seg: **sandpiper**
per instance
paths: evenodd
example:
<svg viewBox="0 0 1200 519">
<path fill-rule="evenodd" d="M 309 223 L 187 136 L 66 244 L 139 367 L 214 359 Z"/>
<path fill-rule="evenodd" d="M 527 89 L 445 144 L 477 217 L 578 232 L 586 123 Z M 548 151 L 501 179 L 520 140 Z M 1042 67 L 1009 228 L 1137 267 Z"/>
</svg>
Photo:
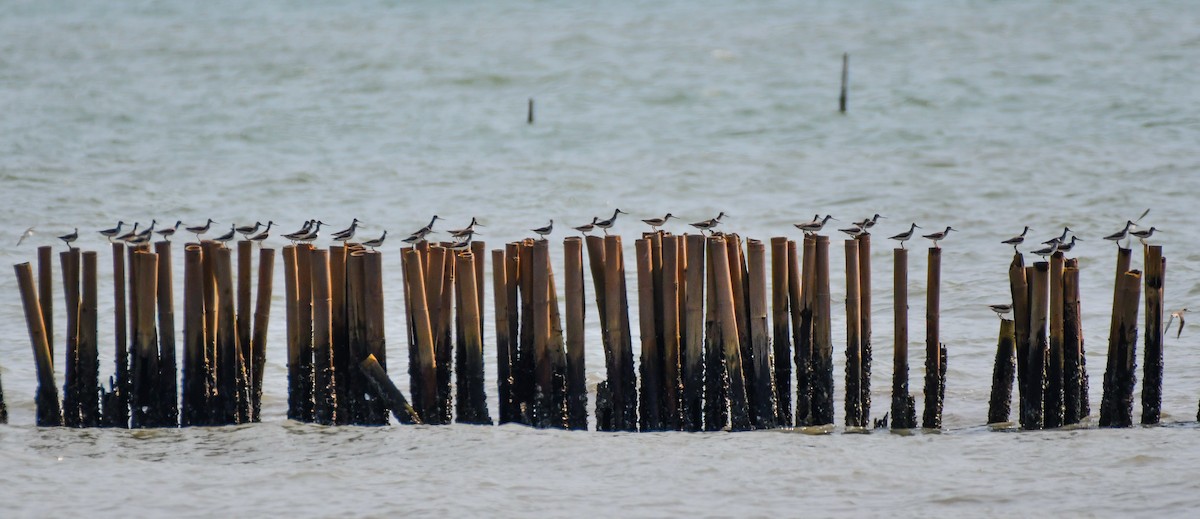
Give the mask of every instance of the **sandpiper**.
<svg viewBox="0 0 1200 519">
<path fill-rule="evenodd" d="M 104 236 L 111 242 L 113 238 L 119 234 L 124 223 L 123 221 L 119 221 L 118 225 L 114 228 L 98 231 Z"/>
<path fill-rule="evenodd" d="M 865 227 L 859 226 L 857 223 L 848 228 L 838 229 L 839 231 L 851 236 L 852 237 L 857 237 L 865 234 L 869 234 Z"/>
<path fill-rule="evenodd" d="M 210 217 L 205 224 L 201 226 L 197 226 L 187 227 L 186 230 L 196 235 L 198 242 L 200 235 L 207 233 L 214 222 Z"/>
<path fill-rule="evenodd" d="M 584 225 L 578 226 L 572 228 L 580 232 L 585 235 L 591 232 L 594 228 L 595 224 L 598 218 L 594 216 L 592 222 Z"/>
<path fill-rule="evenodd" d="M 69 249 L 73 249 L 72 243 L 78 239 L 78 228 L 75 228 L 73 232 L 69 234 L 58 236 L 58 239 L 62 240 L 67 244 Z"/>
<path fill-rule="evenodd" d="M 822 219 L 818 219 L 814 218 L 812 221 L 794 224 L 794 226 L 807 234 L 814 234 L 820 232 L 829 220 L 837 220 L 828 214 Z"/>
<path fill-rule="evenodd" d="M 266 240 L 270 235 L 270 231 L 273 225 L 273 221 L 269 221 L 265 229 L 261 232 L 247 239 L 253 242 L 257 242 L 261 249 L 262 242 Z"/>
<path fill-rule="evenodd" d="M 922 228 L 914 223 L 912 223 L 909 230 L 905 232 L 895 235 L 889 238 L 890 239 L 899 241 L 903 250 L 904 247 L 904 242 L 912 238 L 914 234 L 914 229 Z"/>
<path fill-rule="evenodd" d="M 718 214 L 716 218 L 688 224 L 702 231 L 702 235 L 704 231 L 713 232 L 714 228 L 721 223 L 723 217 L 727 216 L 723 211 Z"/>
<path fill-rule="evenodd" d="M 1048 256 L 1052 255 L 1059 250 L 1060 244 L 1052 241 L 1049 246 L 1044 248 L 1032 251 L 1034 255 L 1035 254 L 1044 258 Z"/>
<path fill-rule="evenodd" d="M 169 238 L 175 234 L 177 230 L 183 223 L 178 219 L 174 226 L 166 228 L 156 231 L 165 241 L 169 241 Z"/>
<path fill-rule="evenodd" d="M 345 229 L 332 233 L 331 236 L 336 240 L 345 241 L 353 237 L 360 222 L 357 218 L 354 218 L 350 226 Z M 346 235 L 345 239 L 341 238 Z"/>
<path fill-rule="evenodd" d="M 1076 245 L 1076 241 L 1082 241 L 1076 236 L 1072 236 L 1070 242 L 1059 244 L 1057 251 L 1061 252 L 1069 252 Z"/>
<path fill-rule="evenodd" d="M 653 231 L 657 232 L 659 227 L 663 225 L 671 218 L 675 218 L 674 214 L 668 213 L 662 218 L 655 218 L 645 219 L 641 220 L 648 225 L 651 226 Z"/>
<path fill-rule="evenodd" d="M 474 230 L 475 226 L 484 227 L 483 225 L 478 223 L 476 217 L 473 217 L 469 225 L 463 228 L 448 231 L 450 236 L 456 238 L 462 238 L 474 234 Z"/>
<path fill-rule="evenodd" d="M 434 223 L 441 217 L 434 215 L 428 224 L 417 231 L 423 233 L 423 235 L 431 233 Z"/>
<path fill-rule="evenodd" d="M 939 241 L 944 240 L 950 231 L 955 231 L 951 226 L 947 226 L 945 230 L 940 232 L 936 232 L 928 235 L 923 235 L 924 238 L 932 240 L 935 248 L 940 248 Z"/>
<path fill-rule="evenodd" d="M 1180 322 L 1177 332 L 1176 338 L 1180 338 L 1185 321 L 1184 315 L 1189 311 L 1188 308 L 1184 308 L 1170 313 L 1170 317 L 1164 331 L 1168 333 L 1175 318 L 1178 318 Z"/>
<path fill-rule="evenodd" d="M 603 230 L 606 236 L 608 229 L 614 225 L 617 218 L 619 214 L 629 214 L 617 208 L 614 212 L 611 218 L 604 220 L 594 220 L 594 226 L 599 227 Z"/>
<path fill-rule="evenodd" d="M 1054 243 L 1060 244 L 1066 241 L 1067 236 L 1071 231 L 1068 227 L 1064 227 L 1063 233 L 1059 236 L 1043 242 L 1041 243 L 1048 245 Z"/>
<path fill-rule="evenodd" d="M 138 232 L 139 223 L 136 221 L 134 227 L 129 231 L 115 238 L 119 241 L 128 241 L 133 238 L 137 236 Z"/>
<path fill-rule="evenodd" d="M 152 219 L 150 226 L 142 231 L 136 234 L 136 237 L 150 237 L 154 230 L 156 226 L 157 222 L 156 220 Z"/>
<path fill-rule="evenodd" d="M 1140 243 L 1144 245 L 1146 244 L 1146 240 L 1150 238 L 1157 230 L 1153 225 L 1151 228 L 1144 230 L 1131 231 L 1130 234 L 1131 235 L 1138 238 Z"/>
<path fill-rule="evenodd" d="M 287 237 L 294 235 L 300 236 L 304 234 L 311 230 L 312 226 L 316 220 L 309 220 L 304 223 L 300 229 L 291 233 L 283 235 Z"/>
<path fill-rule="evenodd" d="M 401 240 L 404 242 L 411 245 L 415 245 L 421 243 L 425 241 L 425 235 L 418 233 L 414 233 Z"/>
<path fill-rule="evenodd" d="M 302 242 L 307 243 L 314 241 L 318 238 L 320 231 L 321 226 L 325 223 L 319 220 L 315 222 L 315 223 L 313 228 L 307 233 L 295 238 L 294 241 Z"/>
<path fill-rule="evenodd" d="M 861 221 L 857 222 L 851 222 L 856 226 L 864 230 L 868 230 L 876 225 L 878 219 L 882 218 L 886 219 L 887 218 L 877 213 L 871 218 L 865 219 Z"/>
<path fill-rule="evenodd" d="M 248 239 L 250 235 L 258 231 L 262 226 L 261 222 L 257 221 L 253 226 L 248 225 L 244 226 L 239 226 L 235 229 L 237 233 L 242 235 L 244 239 Z"/>
<path fill-rule="evenodd" d="M 996 304 L 994 305 L 989 305 L 989 308 L 994 312 L 1003 320 L 1004 316 L 1012 311 L 1012 304 Z"/>
<path fill-rule="evenodd" d="M 1028 232 L 1033 229 L 1026 225 L 1022 233 L 1018 235 L 1008 239 L 1001 242 L 1003 244 L 1012 245 L 1015 253 L 1017 250 L 1017 246 L 1023 243 Z"/>
<path fill-rule="evenodd" d="M 533 232 L 541 236 L 543 240 L 552 232 L 553 228 L 553 219 L 551 219 L 548 225 L 543 227 L 532 229 L 532 233 Z"/>
<path fill-rule="evenodd" d="M 1122 230 L 1104 237 L 1105 240 L 1114 241 L 1120 248 L 1120 241 L 1125 240 L 1127 237 L 1130 230 L 1137 226 L 1134 222 L 1128 219 Z"/>
<path fill-rule="evenodd" d="M 459 251 L 464 251 L 470 248 L 473 237 L 473 235 L 468 235 L 465 239 L 460 241 L 451 243 L 447 248 L 450 250 Z"/>
<path fill-rule="evenodd" d="M 228 242 L 232 240 L 237 234 L 236 225 L 231 225 L 229 232 L 225 234 L 218 237 L 214 238 L 214 241 L 220 242 L 224 246 Z"/>
<path fill-rule="evenodd" d="M 151 238 L 149 234 L 140 234 L 133 237 L 125 241 L 130 245 L 135 246 L 140 246 L 150 242 Z"/>
<path fill-rule="evenodd" d="M 383 244 L 385 240 L 388 232 L 384 230 L 383 234 L 378 238 L 370 240 L 365 241 L 361 244 L 374 250 Z"/>
</svg>

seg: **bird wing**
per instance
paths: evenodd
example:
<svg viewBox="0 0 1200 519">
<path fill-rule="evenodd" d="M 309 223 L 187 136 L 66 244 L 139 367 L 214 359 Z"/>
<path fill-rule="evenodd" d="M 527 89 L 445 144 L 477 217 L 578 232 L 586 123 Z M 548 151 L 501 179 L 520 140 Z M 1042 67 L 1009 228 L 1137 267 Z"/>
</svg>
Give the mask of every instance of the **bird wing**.
<svg viewBox="0 0 1200 519">
<path fill-rule="evenodd" d="M 1147 216 L 1151 209 L 1147 208 L 1135 221 L 1134 219 L 1135 224 L 1145 217 L 1146 216 Z"/>
<path fill-rule="evenodd" d="M 34 234 L 34 227 L 31 226 L 24 231 L 22 235 L 19 239 L 16 245 L 18 246 L 22 244 L 24 240 Z"/>
<path fill-rule="evenodd" d="M 1177 331 L 1177 338 L 1179 338 L 1181 334 L 1185 323 L 1184 316 L 1181 312 L 1179 315 L 1180 324 L 1179 327 Z"/>
</svg>

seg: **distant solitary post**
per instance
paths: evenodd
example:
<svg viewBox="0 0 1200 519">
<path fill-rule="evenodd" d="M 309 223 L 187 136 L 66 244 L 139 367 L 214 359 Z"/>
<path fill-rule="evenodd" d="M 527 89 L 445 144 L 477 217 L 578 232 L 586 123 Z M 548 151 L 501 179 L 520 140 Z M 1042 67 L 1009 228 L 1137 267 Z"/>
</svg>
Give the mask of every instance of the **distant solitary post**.
<svg viewBox="0 0 1200 519">
<path fill-rule="evenodd" d="M 528 98 L 527 124 L 532 125 L 534 122 L 534 98 Z M 843 88 L 843 93 L 844 91 L 844 86 Z M 843 99 L 844 97 L 844 92 L 843 94 Z M 843 106 L 844 108 L 844 101 Z"/>
<path fill-rule="evenodd" d="M 845 113 L 847 108 L 848 69 L 848 53 L 843 53 L 843 59 L 841 79 L 841 87 L 839 99 L 839 113 Z M 532 124 L 532 98 L 530 101 L 530 124 Z"/>
</svg>

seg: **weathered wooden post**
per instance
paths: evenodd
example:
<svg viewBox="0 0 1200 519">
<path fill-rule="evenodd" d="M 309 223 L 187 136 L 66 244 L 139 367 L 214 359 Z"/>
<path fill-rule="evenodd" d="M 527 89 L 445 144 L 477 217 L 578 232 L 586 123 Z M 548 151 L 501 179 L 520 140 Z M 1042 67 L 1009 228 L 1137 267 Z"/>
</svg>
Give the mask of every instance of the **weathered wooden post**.
<svg viewBox="0 0 1200 519">
<path fill-rule="evenodd" d="M 862 427 L 866 425 L 861 421 L 862 410 L 861 397 L 862 393 L 860 385 L 862 370 L 859 297 L 858 242 L 853 239 L 844 240 L 845 249 L 846 295 L 845 299 L 846 315 L 846 347 L 845 392 L 844 406 L 845 410 L 845 426 L 850 427 Z"/>
<path fill-rule="evenodd" d="M 771 244 L 772 341 L 774 360 L 774 396 L 776 405 L 775 422 L 782 427 L 790 427 L 793 423 L 791 400 L 792 354 L 792 346 L 790 334 L 789 279 L 788 247 L 789 241 L 786 237 L 772 237 Z"/>
<path fill-rule="evenodd" d="M 940 429 L 942 425 L 942 414 L 945 368 L 943 361 L 945 348 L 940 341 L 940 299 L 941 249 L 937 247 L 929 248 L 927 287 L 926 324 L 926 364 L 925 387 L 925 404 L 922 421 L 922 427 L 928 429 Z"/>
<path fill-rule="evenodd" d="M 1141 397 L 1142 409 L 1141 424 L 1156 424 L 1160 422 L 1162 394 L 1163 358 L 1163 307 L 1164 282 L 1166 262 L 1162 255 L 1162 246 L 1148 245 L 1144 247 L 1145 339 L 1142 392 Z"/>
<path fill-rule="evenodd" d="M 50 355 L 50 349 L 40 303 L 32 269 L 29 263 L 22 263 L 14 266 L 21 295 L 34 358 L 37 368 L 38 388 L 35 399 L 37 407 L 36 422 L 38 426 L 62 426 L 62 415 L 54 376 L 53 361 Z"/>
<path fill-rule="evenodd" d="M 564 238 L 566 338 L 568 369 L 567 373 L 568 411 L 569 428 L 575 430 L 587 430 L 587 396 L 585 362 L 585 339 L 584 326 L 586 311 L 582 256 L 583 239 L 577 237 Z M 493 264 L 499 264 L 494 259 Z"/>
<path fill-rule="evenodd" d="M 916 427 L 915 400 L 909 391 L 908 314 L 908 292 L 907 288 L 908 272 L 908 261 L 907 249 L 896 247 L 893 251 L 894 265 L 893 289 L 894 323 L 894 352 L 891 415 L 891 429 L 911 429 Z"/>
</svg>

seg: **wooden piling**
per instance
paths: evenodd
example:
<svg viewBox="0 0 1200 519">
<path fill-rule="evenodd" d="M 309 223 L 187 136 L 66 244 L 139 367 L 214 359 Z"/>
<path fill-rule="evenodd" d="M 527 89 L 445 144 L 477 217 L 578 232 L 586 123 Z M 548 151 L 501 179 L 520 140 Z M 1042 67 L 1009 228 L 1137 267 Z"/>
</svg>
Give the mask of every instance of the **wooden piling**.
<svg viewBox="0 0 1200 519">
<path fill-rule="evenodd" d="M 773 361 L 768 329 L 767 287 L 765 259 L 765 245 L 759 240 L 748 239 L 746 244 L 747 274 L 747 286 L 749 333 L 753 356 L 754 387 L 747 389 L 754 393 L 752 414 L 753 422 L 758 429 L 765 429 L 777 427 Z"/>
<path fill-rule="evenodd" d="M 998 342 L 994 365 L 992 384 L 989 401 L 988 424 L 1004 423 L 1009 421 L 1011 409 L 1011 394 L 1015 371 L 1015 346 L 1014 321 L 1009 319 L 1001 319 Z"/>
<path fill-rule="evenodd" d="M 635 240 L 638 295 L 638 303 L 641 347 L 641 356 L 640 363 L 642 380 L 640 398 L 641 431 L 653 431 L 662 429 L 660 399 L 661 383 L 660 379 L 661 367 L 659 360 L 662 356 L 658 348 L 655 309 L 655 295 L 652 260 L 651 241 L 647 239 Z"/>
<path fill-rule="evenodd" d="M 261 421 L 261 410 L 262 390 L 266 358 L 267 343 L 273 286 L 273 281 L 275 250 L 267 248 L 259 250 L 259 258 L 257 280 L 257 290 L 255 301 L 254 321 L 251 342 L 250 370 L 251 376 L 251 390 L 253 421 Z"/>
<path fill-rule="evenodd" d="M 790 334 L 789 279 L 788 247 L 789 241 L 786 237 L 773 237 L 770 242 L 771 246 L 771 270 L 772 274 L 771 285 L 772 337 L 774 369 L 775 424 L 782 427 L 790 427 L 793 423 L 791 400 L 792 359 L 791 358 L 792 346 Z"/>
<path fill-rule="evenodd" d="M 815 291 L 815 241 L 806 236 L 803 240 L 803 260 L 795 241 L 788 241 L 788 284 L 789 304 L 793 339 L 796 386 L 795 411 L 795 426 L 799 427 L 813 424 L 812 405 L 813 400 L 812 379 L 813 358 L 812 343 L 812 314 Z"/>
<path fill-rule="evenodd" d="M 231 251 L 223 246 L 212 249 L 215 254 L 214 271 L 217 283 L 218 318 L 216 348 L 216 406 L 214 410 L 219 424 L 240 424 L 248 413 L 242 399 L 246 396 L 243 390 L 245 380 L 244 365 L 238 340 L 236 325 L 235 296 Z M 308 254 L 304 250 L 298 263 L 302 264 L 305 278 L 299 280 L 304 302 L 311 304 L 311 284 L 307 278 Z M 306 318 L 302 316 L 301 322 L 307 321 L 308 331 L 302 331 L 301 344 L 303 349 L 304 332 L 308 335 L 309 367 L 311 371 L 311 309 Z M 308 402 L 303 419 L 311 422 L 311 386 L 302 395 Z M 305 366 L 302 348 L 301 369 Z M 311 375 L 307 379 L 311 385 Z"/>
<path fill-rule="evenodd" d="M 731 427 L 734 432 L 753 429 L 747 397 L 747 392 L 740 348 L 738 341 L 738 323 L 735 311 L 734 291 L 728 253 L 728 245 L 725 239 L 715 238 L 709 241 L 715 284 L 715 296 L 720 337 L 725 363 L 725 370 L 729 381 L 727 389 Z"/>
<path fill-rule="evenodd" d="M 1141 417 L 1141 424 L 1158 424 L 1160 420 L 1162 399 L 1163 353 L 1163 339 L 1164 335 L 1163 324 L 1163 300 L 1165 277 L 1165 259 L 1162 255 L 1162 246 L 1148 244 L 1144 249 L 1145 337 L 1142 392 L 1141 397 L 1142 410 Z"/>
<path fill-rule="evenodd" d="M 714 259 L 716 253 L 724 254 L 725 250 L 723 245 L 714 250 L 714 241 L 719 239 L 710 235 L 705 241 L 707 266 L 706 277 L 706 293 L 704 333 L 704 431 L 716 431 L 724 429 L 728 424 L 729 419 L 728 404 L 728 387 L 729 381 L 726 363 L 724 357 L 722 332 L 718 310 L 716 280 L 716 270 Z"/>
<path fill-rule="evenodd" d="M 366 354 L 375 356 L 378 362 L 386 372 L 388 366 L 387 357 L 383 285 L 382 252 L 359 249 L 350 252 L 351 256 L 362 255 L 363 301 L 363 319 Z M 388 424 L 387 411 L 382 400 L 368 402 L 368 410 L 367 425 L 384 425 Z M 353 362 L 366 357 L 360 353 L 353 358 Z M 355 391 L 365 391 L 366 387 L 361 387 Z M 357 381 L 362 380 L 356 376 L 352 380 Z M 365 386 L 360 382 L 358 386 Z"/>
<path fill-rule="evenodd" d="M 430 322 L 433 332 L 437 379 L 439 416 L 435 418 L 431 417 L 423 417 L 429 424 L 448 424 L 452 419 L 453 407 L 452 378 L 453 374 L 452 303 L 448 303 L 447 296 L 453 297 L 453 266 L 448 260 L 447 249 L 439 246 L 429 247 L 426 276 L 426 296 Z"/>
<path fill-rule="evenodd" d="M 106 424 L 114 427 L 127 428 L 129 420 L 129 402 L 131 387 L 128 369 L 129 358 L 126 320 L 125 271 L 125 248 L 123 243 L 112 243 L 112 258 L 114 269 L 114 342 L 115 375 L 111 384 L 109 396 L 105 397 L 104 410 Z"/>
<path fill-rule="evenodd" d="M 586 236 L 585 241 L 589 262 L 589 268 L 593 282 L 597 310 L 601 332 L 602 348 L 605 355 L 605 367 L 606 379 L 597 385 L 597 397 L 595 410 L 598 431 L 609 431 L 614 430 L 615 411 L 613 407 L 611 385 L 616 379 L 617 363 L 613 355 L 612 338 L 607 317 L 607 290 L 604 276 L 606 271 L 605 261 L 606 257 L 604 238 L 599 236 Z"/>
<path fill-rule="evenodd" d="M 1029 302 L 1030 314 L 1029 347 L 1026 373 L 1030 382 L 1025 386 L 1029 394 L 1026 401 L 1029 407 L 1027 420 L 1021 427 L 1028 429 L 1041 429 L 1045 427 L 1044 391 L 1045 385 L 1045 366 L 1049 348 L 1047 333 L 1048 319 L 1047 315 L 1049 292 L 1049 263 L 1044 261 L 1034 263 L 1031 274 L 1026 269 L 1032 295 Z"/>
<path fill-rule="evenodd" d="M 663 359 L 662 384 L 663 415 L 662 427 L 668 430 L 681 430 L 682 421 L 680 400 L 682 385 L 680 374 L 681 367 L 680 302 L 681 266 L 680 245 L 683 241 L 681 237 L 666 235 L 662 237 L 662 265 L 661 284 L 658 290 L 661 294 L 661 308 Z"/>
<path fill-rule="evenodd" d="M 80 427 L 94 427 L 100 425 L 99 391 L 100 387 L 98 355 L 98 254 L 94 251 L 87 251 L 82 254 L 82 298 L 79 310 L 79 319 L 76 372 L 78 379 L 76 386 L 78 393 L 78 404 L 80 412 Z"/>
<path fill-rule="evenodd" d="M 367 314 L 365 293 L 367 280 L 364 274 L 364 254 L 357 252 L 348 252 L 346 259 L 346 304 L 347 350 L 350 357 L 350 364 L 354 365 L 369 354 L 366 328 Z M 345 421 L 351 424 L 364 425 L 372 422 L 370 403 L 366 397 L 370 386 L 360 371 L 352 370 L 346 375 L 347 393 L 351 396 L 347 406 Z"/>
<path fill-rule="evenodd" d="M 156 427 L 164 424 L 160 407 L 159 366 L 159 359 L 154 307 L 157 290 L 158 255 L 137 250 L 133 255 L 131 266 L 131 273 L 133 278 L 134 328 L 133 353 L 131 371 L 133 385 L 131 423 L 132 428 Z"/>
<path fill-rule="evenodd" d="M 532 401 L 534 412 L 534 426 L 539 427 L 550 427 L 551 400 L 553 392 L 553 368 L 548 346 L 550 331 L 549 282 L 547 269 L 549 260 L 548 245 L 545 240 L 539 240 L 533 243 L 530 256 L 532 277 L 530 287 L 532 300 L 531 329 L 533 344 L 534 392 Z"/>
<path fill-rule="evenodd" d="M 411 293 L 412 314 L 418 354 L 416 373 L 420 374 L 413 387 L 420 387 L 421 399 L 417 400 L 414 394 L 415 407 L 422 420 L 429 424 L 427 417 L 440 418 L 437 399 L 437 389 L 436 366 L 433 345 L 433 339 L 426 299 L 423 265 L 420 259 L 420 251 L 413 249 L 407 249 L 402 252 L 402 258 Z"/>
<path fill-rule="evenodd" d="M 38 294 L 38 290 L 35 284 L 32 268 L 29 263 L 22 263 L 14 266 L 22 300 L 33 353 L 37 368 L 38 388 L 36 394 L 36 422 L 38 426 L 62 426 L 62 416 L 54 374 L 53 361 L 50 354 L 50 349 Z"/>
<path fill-rule="evenodd" d="M 199 245 L 187 245 L 184 250 L 184 342 L 182 403 L 181 424 L 185 426 L 204 425 L 208 423 L 207 403 L 209 391 L 207 383 L 204 348 L 207 342 L 206 337 L 204 298 L 204 282 L 202 260 L 203 252 Z M 289 335 L 291 335 L 291 320 L 292 312 L 289 308 Z M 289 293 L 294 291 L 294 284 L 289 284 Z"/>
<path fill-rule="evenodd" d="M 908 297 L 907 283 L 908 279 L 908 259 L 907 250 L 901 247 L 893 249 L 894 270 L 893 281 L 894 333 L 894 348 L 891 418 L 891 429 L 911 429 L 916 427 L 915 400 L 909 390 L 909 359 L 908 342 L 909 338 Z"/>
<path fill-rule="evenodd" d="M 462 365 L 465 370 L 458 373 L 457 422 L 464 423 L 489 425 L 493 422 L 487 410 L 484 376 L 483 341 L 479 331 L 482 320 L 480 313 L 475 263 L 474 253 L 463 252 L 455 255 L 456 271 L 464 273 L 458 280 L 457 286 L 461 305 L 458 315 L 462 323 L 463 338 L 465 358 Z"/>
<path fill-rule="evenodd" d="M 845 254 L 846 292 L 845 302 L 846 314 L 846 349 L 844 417 L 846 427 L 865 427 L 861 419 L 862 411 L 860 380 L 861 382 L 862 367 L 860 325 L 860 305 L 858 259 L 858 242 L 853 239 L 844 240 Z"/>
<path fill-rule="evenodd" d="M 179 423 L 179 406 L 175 333 L 174 292 L 171 243 L 166 240 L 155 243 L 154 248 L 157 259 L 157 288 L 156 297 L 157 305 L 159 342 L 158 346 L 159 366 L 158 381 L 159 405 L 162 421 L 165 425 L 174 426 Z"/>
<path fill-rule="evenodd" d="M 476 306 L 481 316 L 479 320 L 479 336 L 481 339 L 485 336 L 482 316 L 484 312 L 485 304 L 485 270 L 487 255 L 487 249 L 485 241 L 472 241 L 470 249 L 474 259 L 474 271 L 476 291 L 477 293 Z"/>
<path fill-rule="evenodd" d="M 553 264 L 549 260 L 547 251 L 547 262 L 548 294 L 550 310 L 550 335 L 548 341 L 548 352 L 551 360 L 553 376 L 550 423 L 552 427 L 566 429 L 569 425 L 567 406 L 567 362 L 561 312 L 557 294 L 557 289 L 553 269 Z"/>
<path fill-rule="evenodd" d="M 813 425 L 832 425 L 834 421 L 834 394 L 832 353 L 833 349 L 831 325 L 831 299 L 829 277 L 829 238 L 824 236 L 814 236 L 815 246 L 814 272 L 816 277 L 813 295 L 813 366 L 811 375 L 813 398 L 812 407 Z"/>
<path fill-rule="evenodd" d="M 585 361 L 585 332 L 584 328 L 586 309 L 582 256 L 583 240 L 579 237 L 569 237 L 564 239 L 564 259 L 566 331 L 567 360 L 568 364 L 567 377 L 567 386 L 568 396 L 567 403 L 569 428 L 575 430 L 587 430 L 588 425 L 587 410 L 587 396 Z M 498 262 L 494 259 L 493 264 L 499 266 Z M 497 305 L 501 304 L 498 296 Z"/>
<path fill-rule="evenodd" d="M 530 255 L 532 247 L 525 242 L 516 242 L 507 245 L 509 268 L 509 320 L 510 329 L 514 336 L 512 381 L 513 397 L 513 418 L 515 422 L 527 425 L 532 425 L 531 415 L 534 386 L 532 307 L 532 293 L 530 289 L 532 278 L 532 259 Z"/>
<path fill-rule="evenodd" d="M 1029 428 L 1032 421 L 1032 403 L 1029 399 L 1030 391 L 1027 387 L 1031 378 L 1028 372 L 1029 353 L 1030 347 L 1029 334 L 1031 313 L 1029 306 L 1029 283 L 1026 272 L 1023 255 L 1019 253 L 1014 253 L 1013 259 L 1010 264 L 1008 273 L 1014 319 L 1014 333 L 1018 396 L 1018 419 L 1022 428 Z"/>
<path fill-rule="evenodd" d="M 512 355 L 512 349 L 513 341 L 508 320 L 508 284 L 507 261 L 504 250 L 492 250 L 493 276 L 493 299 L 495 312 L 496 330 L 496 343 L 499 423 L 504 424 L 513 421 L 512 407 L 511 378 L 513 360 Z"/>
<path fill-rule="evenodd" d="M 733 301 L 737 330 L 737 337 L 742 365 L 742 375 L 746 393 L 748 415 L 752 426 L 757 427 L 754 410 L 756 406 L 754 389 L 757 385 L 754 368 L 755 362 L 750 333 L 748 305 L 746 280 L 748 276 L 746 270 L 741 237 L 735 234 L 726 234 L 725 238 L 728 261 L 733 292 Z"/>
<path fill-rule="evenodd" d="M 859 382 L 860 392 L 861 418 L 860 422 L 865 426 L 870 425 L 871 397 L 872 349 L 871 339 L 872 333 L 872 314 L 871 249 L 871 234 L 861 234 L 855 238 L 858 244 L 858 260 L 859 316 L 860 320 L 859 331 L 860 344 L 859 349 L 861 361 Z"/>
<path fill-rule="evenodd" d="M 286 321 L 288 381 L 288 407 L 287 418 L 293 420 L 302 420 L 300 363 L 299 340 L 299 293 L 298 282 L 297 245 L 290 245 L 283 248 Z"/>
<path fill-rule="evenodd" d="M 841 81 L 841 88 L 839 98 L 839 113 L 845 113 L 847 109 L 848 72 L 848 53 L 843 53 Z"/>
<path fill-rule="evenodd" d="M 80 253 L 78 249 L 71 248 L 59 254 L 60 260 L 64 299 L 64 309 L 66 314 L 65 341 L 65 350 L 61 360 L 63 367 L 64 380 L 62 410 L 63 416 L 63 425 L 70 427 L 81 427 L 81 414 L 79 398 L 78 350 L 80 294 Z M 47 334 L 52 335 L 54 330 L 50 329 Z"/>
<path fill-rule="evenodd" d="M 331 285 L 329 267 L 329 250 L 315 249 L 309 255 L 310 282 L 312 291 L 313 315 L 314 422 L 327 426 L 335 423 L 337 409 L 332 347 L 332 310 Z"/>
<path fill-rule="evenodd" d="M 1064 311 L 1063 350 L 1063 381 L 1064 425 L 1079 423 L 1086 414 L 1084 410 L 1085 395 L 1083 353 L 1083 339 L 1081 323 L 1081 311 L 1079 299 L 1079 274 L 1078 261 L 1074 259 L 1067 259 L 1065 265 L 1063 276 Z"/>
<path fill-rule="evenodd" d="M 1046 367 L 1046 381 L 1044 399 L 1044 424 L 1046 428 L 1057 428 L 1063 425 L 1064 409 L 1063 405 L 1064 355 L 1064 293 L 1063 272 L 1064 258 L 1062 252 L 1057 252 L 1051 256 L 1049 264 L 1049 361 Z"/>
<path fill-rule="evenodd" d="M 243 240 L 236 243 L 237 257 L 236 311 L 236 322 L 238 341 L 241 356 L 252 369 L 253 357 L 251 344 L 252 298 L 251 300 L 253 282 L 251 277 L 252 269 L 252 251 L 253 243 L 247 240 Z"/>
<path fill-rule="evenodd" d="M 925 404 L 923 412 L 922 427 L 928 429 L 940 429 L 942 414 L 942 377 L 940 329 L 940 300 L 941 248 L 931 246 L 928 258 L 926 320 L 926 351 Z"/>
<path fill-rule="evenodd" d="M 613 393 L 614 425 L 615 430 L 634 431 L 637 426 L 637 383 L 633 360 L 624 263 L 620 236 L 605 236 L 605 281 L 607 293 L 605 298 L 607 307 L 605 314 L 609 324 L 609 332 L 612 337 L 614 356 L 617 365 L 618 376 L 614 384 L 610 378 L 610 389 Z"/>
<path fill-rule="evenodd" d="M 358 407 L 358 391 L 352 391 L 350 380 L 361 380 L 350 353 L 346 292 L 347 286 L 347 270 L 346 266 L 348 253 L 346 246 L 330 245 L 329 253 L 331 325 L 334 397 L 336 406 L 335 411 L 335 423 L 342 425 L 351 423 L 354 409 Z M 404 287 L 406 307 L 407 309 L 407 287 Z M 410 321 L 406 318 L 406 328 Z"/>
<path fill-rule="evenodd" d="M 297 282 L 297 338 L 299 385 L 300 421 L 313 422 L 315 401 L 314 397 L 313 346 L 313 312 L 311 264 L 311 256 L 314 249 L 311 244 L 302 244 L 296 248 Z"/>
<path fill-rule="evenodd" d="M 373 390 L 375 397 L 384 402 L 386 407 L 391 410 L 399 423 L 411 425 L 423 423 L 419 415 L 413 407 L 407 402 L 402 393 L 389 378 L 384 369 L 373 354 L 369 354 L 359 365 L 361 370 L 365 377 L 370 383 L 369 387 Z"/>
<path fill-rule="evenodd" d="M 1114 352 L 1105 375 L 1104 390 L 1099 419 L 1099 427 L 1128 427 L 1132 425 L 1133 392 L 1136 381 L 1137 314 L 1140 300 L 1141 280 L 1142 273 L 1135 270 L 1126 272 L 1120 279 L 1114 313 L 1116 317 L 1116 333 L 1110 337 L 1110 349 Z"/>
<path fill-rule="evenodd" d="M 681 412 L 682 418 L 682 429 L 686 431 L 698 431 L 703 429 L 704 391 L 704 334 L 705 268 L 706 247 L 704 235 L 687 235 L 685 239 L 686 259 L 683 327 L 685 339 L 681 352 L 682 388 Z"/>
<path fill-rule="evenodd" d="M 54 326 L 53 297 L 52 246 L 38 246 L 37 252 L 38 268 L 38 298 L 45 328 L 47 332 L 47 342 L 51 361 L 55 359 L 54 346 Z"/>
</svg>

